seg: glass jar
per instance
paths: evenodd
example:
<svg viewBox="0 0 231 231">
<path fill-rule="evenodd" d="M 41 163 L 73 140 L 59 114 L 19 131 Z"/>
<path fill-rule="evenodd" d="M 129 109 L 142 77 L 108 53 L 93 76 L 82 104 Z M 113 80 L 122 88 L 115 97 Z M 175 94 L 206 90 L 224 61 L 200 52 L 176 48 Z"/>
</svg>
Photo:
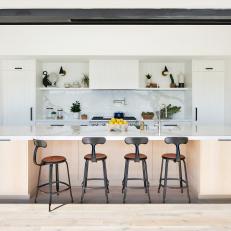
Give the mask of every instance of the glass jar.
<svg viewBox="0 0 231 231">
<path fill-rule="evenodd" d="M 63 120 L 63 110 L 64 109 L 61 108 L 57 109 L 57 119 L 61 120 L 62 118 Z"/>
<path fill-rule="evenodd" d="M 52 117 L 53 108 L 51 107 L 47 107 L 46 110 L 46 118 L 48 119 L 52 119 L 53 115 Z"/>
</svg>

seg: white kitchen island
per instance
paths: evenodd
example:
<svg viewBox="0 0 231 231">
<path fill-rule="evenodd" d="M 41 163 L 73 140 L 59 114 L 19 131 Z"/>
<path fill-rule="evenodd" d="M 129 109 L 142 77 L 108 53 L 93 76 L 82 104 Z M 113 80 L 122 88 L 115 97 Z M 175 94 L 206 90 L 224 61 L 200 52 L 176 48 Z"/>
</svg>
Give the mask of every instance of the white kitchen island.
<svg viewBox="0 0 231 231">
<path fill-rule="evenodd" d="M 157 128 L 152 130 L 144 131 L 137 130 L 135 127 L 129 127 L 128 131 L 119 133 L 109 132 L 106 127 L 80 127 L 80 130 L 75 126 L 40 126 L 22 127 L 18 126 L 8 127 L 0 127 L 0 154 L 1 158 L 0 175 L 1 181 L 0 198 L 4 199 L 28 199 L 34 192 L 37 180 L 38 169 L 33 163 L 33 139 L 41 139 L 47 141 L 48 147 L 40 152 L 38 156 L 43 157 L 47 155 L 62 155 L 66 156 L 70 169 L 71 181 L 73 186 L 80 186 L 82 180 L 84 160 L 82 157 L 90 151 L 90 146 L 83 145 L 81 141 L 82 137 L 89 136 L 101 136 L 106 137 L 107 141 L 105 145 L 98 145 L 97 150 L 108 155 L 107 164 L 109 181 L 111 186 L 121 186 L 124 166 L 124 160 L 123 156 L 127 153 L 133 151 L 134 147 L 125 144 L 123 140 L 128 136 L 145 136 L 149 138 L 149 144 L 141 146 L 141 152 L 148 156 L 148 167 L 149 177 L 151 185 L 157 185 L 160 171 L 161 155 L 166 152 L 175 152 L 175 146 L 165 144 L 163 140 L 167 136 L 187 136 L 189 139 L 189 143 L 182 146 L 182 154 L 186 155 L 190 187 L 191 191 L 196 194 L 198 198 L 227 198 L 231 197 L 231 182 L 229 182 L 231 163 L 231 127 L 223 126 L 204 126 L 192 124 L 182 125 L 175 127 L 161 127 L 160 134 Z M 133 164 L 130 169 L 130 174 L 135 177 L 139 176 L 141 172 L 140 165 Z M 89 176 L 101 175 L 101 169 L 92 164 L 89 170 Z M 171 164 L 168 172 L 173 176 L 177 176 L 178 172 L 177 165 Z M 46 181 L 48 172 L 45 167 L 42 176 L 42 181 Z M 67 175 L 61 172 L 66 168 L 60 168 L 60 177 Z"/>
</svg>

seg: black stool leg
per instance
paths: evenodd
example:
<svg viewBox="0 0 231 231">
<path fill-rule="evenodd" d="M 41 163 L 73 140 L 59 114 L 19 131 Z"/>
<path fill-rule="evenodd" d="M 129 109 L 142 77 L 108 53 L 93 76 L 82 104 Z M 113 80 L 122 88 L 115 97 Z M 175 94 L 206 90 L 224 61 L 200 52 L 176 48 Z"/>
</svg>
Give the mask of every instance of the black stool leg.
<svg viewBox="0 0 231 231">
<path fill-rule="evenodd" d="M 181 161 L 178 162 L 179 170 L 179 177 L 180 185 L 181 193 L 183 193 L 183 187 L 182 174 L 182 170 Z"/>
<path fill-rule="evenodd" d="M 145 165 L 144 160 L 142 160 L 142 167 L 143 175 L 143 179 L 144 185 L 145 193 L 147 193 L 147 189 L 146 180 Z"/>
<path fill-rule="evenodd" d="M 87 159 L 86 172 L 85 180 L 86 178 L 85 183 L 85 187 L 84 185 L 85 189 L 84 187 L 84 193 L 86 193 L 86 190 L 88 182 L 88 172 L 89 166 L 89 162 Z"/>
<path fill-rule="evenodd" d="M 84 171 L 84 175 L 82 185 L 82 192 L 81 199 L 81 203 L 83 203 L 84 195 L 87 181 L 88 167 L 88 160 L 86 160 L 85 163 Z"/>
<path fill-rule="evenodd" d="M 129 160 L 126 160 L 125 165 L 125 173 L 124 184 L 124 188 L 123 192 L 124 194 L 123 199 L 123 203 L 126 203 L 127 187 L 128 175 L 129 164 Z"/>
<path fill-rule="evenodd" d="M 103 164 L 103 166 L 106 178 L 106 179 L 107 193 L 111 192 L 109 190 L 109 182 L 108 178 L 107 173 L 106 163 L 104 159 Z"/>
<path fill-rule="evenodd" d="M 49 167 L 49 213 L 51 211 L 52 197 L 52 186 L 53 172 L 53 164 L 50 164 Z"/>
<path fill-rule="evenodd" d="M 144 162 L 145 178 L 146 184 L 146 189 L 148 196 L 149 203 L 151 203 L 151 201 L 149 189 L 148 173 L 147 169 L 147 165 L 146 160 L 142 161 Z"/>
<path fill-rule="evenodd" d="M 41 167 L 42 167 L 40 164 L 39 169 L 38 180 L 37 185 L 35 198 L 34 203 L 37 203 L 37 199 L 39 190 L 40 179 L 41 173 Z"/>
<path fill-rule="evenodd" d="M 191 203 L 191 200 L 189 191 L 189 187 L 187 174 L 187 170 L 185 160 L 183 160 L 185 173 L 185 178 L 187 190 L 188 199 L 188 203 Z"/>
<path fill-rule="evenodd" d="M 165 203 L 166 195 L 167 188 L 167 184 L 168 170 L 168 164 L 169 160 L 167 160 L 169 159 L 165 160 L 165 170 L 164 183 L 163 198 L 163 203 Z"/>
<path fill-rule="evenodd" d="M 126 170 L 127 161 L 125 160 L 124 174 L 124 176 L 122 182 L 122 194 L 124 192 L 125 184 Z"/>
<path fill-rule="evenodd" d="M 59 168 L 58 164 L 55 164 L 56 172 L 56 187 L 57 195 L 59 195 Z"/>
<path fill-rule="evenodd" d="M 66 165 L 68 178 L 69 185 L 70 189 L 69 187 L 70 192 L 71 202 L 73 203 L 74 202 L 73 199 L 72 191 L 70 178 L 69 167 L 67 161 L 65 161 Z"/>
<path fill-rule="evenodd" d="M 104 181 L 105 195 L 106 199 L 106 203 L 109 203 L 108 194 L 108 184 L 107 173 L 105 160 L 102 160 L 103 165 L 103 169 Z"/>
<path fill-rule="evenodd" d="M 164 159 L 162 158 L 161 164 L 161 168 L 159 182 L 158 193 L 160 193 L 160 190 L 162 182 L 162 177 L 163 169 Z"/>
</svg>

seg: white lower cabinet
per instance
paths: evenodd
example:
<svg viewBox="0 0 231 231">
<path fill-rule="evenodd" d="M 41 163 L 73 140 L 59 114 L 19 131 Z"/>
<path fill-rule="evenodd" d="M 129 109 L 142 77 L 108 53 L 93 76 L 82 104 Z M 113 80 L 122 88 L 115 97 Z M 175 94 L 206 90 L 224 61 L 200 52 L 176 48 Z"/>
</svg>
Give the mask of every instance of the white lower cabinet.
<svg viewBox="0 0 231 231">
<path fill-rule="evenodd" d="M 203 61 L 193 62 L 192 83 L 192 88 L 193 110 L 193 116 L 194 120 L 201 124 L 220 124 L 224 123 L 224 79 L 225 77 L 224 70 L 222 70 L 222 66 L 221 61 L 218 61 L 217 66 L 215 61 L 212 62 L 210 66 L 208 63 L 210 62 L 206 61 L 206 65 L 203 65 Z"/>
<path fill-rule="evenodd" d="M 5 68 L 0 71 L 0 75 L 1 109 L 2 118 L 1 119 L 3 125 L 29 125 L 33 123 L 35 114 L 34 110 L 35 106 L 35 82 L 36 78 L 35 65 L 35 61 L 33 66 L 30 71 L 28 68 L 24 70 L 18 63 L 17 60 L 15 68 L 8 66 L 10 65 L 1 65 L 5 67 Z M 7 71 L 6 67 L 9 68 Z"/>
</svg>

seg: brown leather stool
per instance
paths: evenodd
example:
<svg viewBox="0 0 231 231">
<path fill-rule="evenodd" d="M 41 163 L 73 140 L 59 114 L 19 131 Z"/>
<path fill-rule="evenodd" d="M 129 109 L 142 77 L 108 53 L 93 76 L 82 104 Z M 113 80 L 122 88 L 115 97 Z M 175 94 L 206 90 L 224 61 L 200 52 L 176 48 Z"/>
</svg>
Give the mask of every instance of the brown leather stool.
<svg viewBox="0 0 231 231">
<path fill-rule="evenodd" d="M 73 199 L 71 187 L 70 177 L 68 164 L 66 158 L 63 156 L 48 156 L 42 159 L 40 163 L 37 162 L 37 153 L 39 148 L 46 148 L 48 144 L 44 141 L 40 140 L 34 140 L 34 144 L 35 146 L 33 160 L 34 164 L 38 165 L 39 167 L 39 171 L 37 188 L 36 192 L 35 201 L 33 202 L 37 203 L 37 200 L 38 192 L 41 191 L 45 193 L 49 193 L 49 211 L 51 211 L 52 198 L 52 194 L 57 194 L 57 195 L 62 192 L 67 190 L 71 190 L 70 191 L 71 202 L 73 203 Z M 49 182 L 45 183 L 41 185 L 40 184 L 41 167 L 47 165 L 49 165 Z M 59 180 L 59 164 L 63 163 L 67 164 L 66 165 L 68 178 L 68 183 Z M 56 171 L 56 179 L 57 180 L 53 181 L 53 165 L 55 165 Z M 45 186 L 46 186 L 49 185 L 49 192 L 46 192 L 40 189 Z M 56 183 L 56 191 L 52 193 L 52 185 Z M 67 187 L 64 189 L 60 190 L 59 188 L 60 184 L 64 185 Z"/>
<path fill-rule="evenodd" d="M 188 142 L 188 138 L 186 137 L 166 137 L 165 139 L 165 143 L 168 144 L 174 144 L 176 147 L 176 153 L 166 153 L 162 155 L 162 159 L 160 177 L 159 182 L 158 193 L 160 193 L 160 190 L 162 186 L 163 188 L 163 204 L 164 202 L 165 204 L 167 187 L 177 189 L 181 189 L 181 193 L 183 193 L 183 189 L 186 188 L 187 190 L 188 200 L 189 204 L 191 201 L 189 191 L 188 179 L 187 174 L 186 164 L 185 160 L 185 156 L 180 154 L 180 145 L 183 144 L 187 144 Z M 168 178 L 168 165 L 169 161 L 174 161 L 172 162 L 178 163 L 179 169 L 179 178 Z M 180 187 L 176 187 L 170 186 L 167 185 L 168 180 L 176 180 L 180 182 Z M 182 174 L 182 168 L 181 163 L 182 161 L 184 165 L 185 179 L 183 179 Z M 163 170 L 164 160 L 165 162 L 165 173 L 163 178 L 162 174 L 163 176 Z M 164 184 L 162 184 L 162 181 L 164 181 Z"/>
</svg>

